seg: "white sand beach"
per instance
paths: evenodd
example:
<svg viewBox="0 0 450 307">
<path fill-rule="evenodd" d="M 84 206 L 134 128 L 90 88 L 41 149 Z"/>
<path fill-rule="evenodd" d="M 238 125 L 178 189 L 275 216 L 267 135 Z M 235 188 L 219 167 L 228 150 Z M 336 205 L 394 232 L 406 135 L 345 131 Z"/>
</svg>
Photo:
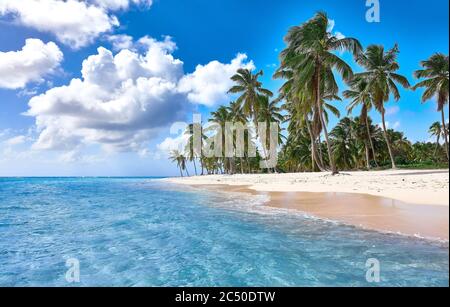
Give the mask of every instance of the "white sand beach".
<svg viewBox="0 0 450 307">
<path fill-rule="evenodd" d="M 449 170 L 385 170 L 387 171 L 353 172 L 343 172 L 338 175 L 333 176 L 328 173 L 307 173 L 275 174 L 215 175 L 165 179 L 171 183 L 194 185 L 218 185 L 245 186 L 252 190 L 263 192 L 318 192 L 353 193 L 373 195 L 398 200 L 410 204 L 433 205 L 449 206 Z"/>
</svg>

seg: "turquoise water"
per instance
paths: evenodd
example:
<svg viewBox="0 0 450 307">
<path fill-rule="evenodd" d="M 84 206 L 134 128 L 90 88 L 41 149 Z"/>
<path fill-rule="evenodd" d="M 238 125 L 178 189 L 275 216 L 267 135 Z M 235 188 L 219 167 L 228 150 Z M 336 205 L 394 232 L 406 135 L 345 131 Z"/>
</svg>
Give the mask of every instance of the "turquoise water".
<svg viewBox="0 0 450 307">
<path fill-rule="evenodd" d="M 381 266 L 381 286 L 449 286 L 449 244 L 368 231 L 309 218 L 299 214 L 295 215 L 262 206 L 264 199 L 240 195 L 229 195 L 209 192 L 199 193 L 184 187 L 172 186 L 144 178 L 55 178 L 51 179 L 33 178 L 0 178 L 0 286 L 373 286 L 366 281 L 366 261 L 370 258 L 379 259 Z M 66 261 L 70 258 L 77 258 L 80 264 L 80 283 L 71 284 L 66 281 Z"/>
</svg>

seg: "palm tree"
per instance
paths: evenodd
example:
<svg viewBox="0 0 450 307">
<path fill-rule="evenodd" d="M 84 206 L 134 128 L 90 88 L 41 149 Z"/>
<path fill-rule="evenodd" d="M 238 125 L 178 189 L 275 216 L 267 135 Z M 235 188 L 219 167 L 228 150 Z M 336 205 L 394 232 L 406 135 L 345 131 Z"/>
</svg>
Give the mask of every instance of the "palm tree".
<svg viewBox="0 0 450 307">
<path fill-rule="evenodd" d="M 231 78 L 236 84 L 227 92 L 235 94 L 242 94 L 237 98 L 236 102 L 242 109 L 243 113 L 247 116 L 253 117 L 253 119 L 256 119 L 261 98 L 265 96 L 272 97 L 273 93 L 269 90 L 262 87 L 262 83 L 257 79 L 264 74 L 262 70 L 255 74 L 252 74 L 251 70 L 247 69 L 238 69 L 236 74 L 231 77 Z"/>
<path fill-rule="evenodd" d="M 443 127 L 440 122 L 435 122 L 430 126 L 429 131 L 429 132 L 432 136 L 436 136 L 436 147 L 434 152 L 434 156 L 436 156 L 438 148 L 440 147 L 440 139 L 441 135 L 444 135 L 445 138 L 445 136 Z"/>
<path fill-rule="evenodd" d="M 323 98 L 325 89 L 332 90 L 333 95 L 338 93 L 338 87 L 334 75 L 334 71 L 338 71 L 344 80 L 351 80 L 353 73 L 351 67 L 337 55 L 333 51 L 349 51 L 355 56 L 359 55 L 362 49 L 361 45 L 358 40 L 351 38 L 339 38 L 328 31 L 329 21 L 325 13 L 319 12 L 311 20 L 300 26 L 292 27 L 285 38 L 288 46 L 281 54 L 282 61 L 286 65 L 293 67 L 296 74 L 299 74 L 298 79 L 299 83 L 303 84 L 311 81 L 314 99 L 317 108 L 318 114 L 326 140 L 330 165 L 333 175 L 338 173 L 334 160 L 325 120 L 323 112 Z"/>
<path fill-rule="evenodd" d="M 173 150 L 170 154 L 170 158 L 172 162 L 176 162 L 180 172 L 180 176 L 183 177 L 183 171 L 184 169 L 189 177 L 189 174 L 186 167 L 186 159 L 184 155 L 177 150 Z"/>
<path fill-rule="evenodd" d="M 370 89 L 366 80 L 360 78 L 356 78 L 350 82 L 350 89 L 343 92 L 343 96 L 348 99 L 351 99 L 351 101 L 347 108 L 350 115 L 355 107 L 361 106 L 361 111 L 359 119 L 364 125 L 366 129 L 367 135 L 367 139 L 369 142 L 372 152 L 373 158 L 377 167 L 376 155 L 370 131 L 370 126 L 368 118 L 368 114 L 372 107 L 372 98 Z M 367 158 L 367 168 L 370 169 L 370 162 Z"/>
<path fill-rule="evenodd" d="M 336 164 L 345 169 L 351 169 L 355 164 L 357 160 L 357 155 L 356 140 L 354 136 L 353 123 L 351 119 L 346 117 L 341 120 L 331 132 L 330 135 L 333 145 L 333 154 L 336 159 Z"/>
<path fill-rule="evenodd" d="M 202 153 L 198 153 L 196 150 L 194 142 L 194 133 L 195 125 L 199 125 L 197 124 L 189 124 L 186 129 L 185 134 L 189 136 L 187 145 L 186 146 L 187 159 L 191 162 L 193 162 L 194 169 L 196 177 L 198 175 L 197 173 L 196 160 L 199 155 Z"/>
<path fill-rule="evenodd" d="M 390 156 L 392 168 L 396 168 L 394 157 L 388 135 L 385 120 L 385 108 L 384 104 L 389 101 L 391 95 L 392 93 L 397 102 L 400 98 L 399 90 L 396 83 L 398 83 L 405 88 L 409 88 L 410 86 L 409 81 L 403 76 L 395 72 L 400 68 L 396 58 L 399 52 L 397 44 L 392 49 L 385 51 L 384 47 L 380 45 L 370 45 L 365 52 L 357 58 L 357 62 L 367 70 L 354 76 L 358 78 L 364 79 L 370 89 L 373 104 L 377 111 L 381 113 L 384 136 Z"/>
<path fill-rule="evenodd" d="M 232 119 L 233 124 L 239 123 L 244 125 L 245 127 L 247 124 L 247 117 L 244 113 L 242 107 L 238 103 L 233 101 L 234 102 L 230 102 L 229 106 L 227 108 L 230 115 L 231 121 Z M 246 146 L 249 142 L 249 135 L 248 130 L 244 130 L 244 158 L 245 156 L 247 162 L 247 166 L 250 172 L 250 166 L 248 158 L 248 146 Z M 243 157 L 240 157 L 240 166 L 241 172 L 243 175 L 244 171 L 244 166 Z M 233 139 L 234 146 L 236 146 L 236 136 L 234 132 Z"/>
<path fill-rule="evenodd" d="M 281 132 L 282 130 L 279 124 L 284 121 L 284 117 L 281 113 L 281 108 L 277 106 L 278 101 L 269 101 L 269 98 L 266 96 L 261 99 L 260 104 L 259 112 L 257 116 L 257 119 L 259 123 L 265 122 L 266 126 L 266 134 L 265 138 L 266 140 L 266 144 L 261 144 L 264 152 L 265 158 L 267 158 L 267 154 L 266 149 L 270 147 L 270 142 L 271 132 L 270 127 L 272 123 L 277 123 L 278 129 L 277 144 L 282 144 L 284 137 Z"/>
<path fill-rule="evenodd" d="M 311 156 L 313 169 L 317 166 L 321 171 L 325 171 L 322 158 L 320 142 L 320 135 L 323 129 L 322 125 L 319 119 L 319 114 L 317 106 L 314 100 L 313 86 L 312 82 L 302 83 L 298 82 L 298 74 L 294 74 L 293 69 L 289 67 L 289 64 L 284 63 L 280 69 L 274 74 L 274 78 L 282 78 L 287 81 L 280 87 L 278 101 L 285 100 L 283 107 L 288 113 L 286 120 L 290 122 L 288 129 L 290 133 L 298 133 L 305 125 L 310 136 L 311 146 Z M 330 89 L 326 87 L 320 103 L 324 106 L 323 111 L 325 122 L 327 123 L 329 118 L 327 110 L 334 114 L 336 117 L 340 117 L 340 113 L 338 109 L 325 101 L 330 100 L 341 100 L 335 93 L 335 88 Z"/>
<path fill-rule="evenodd" d="M 224 106 L 220 106 L 216 111 L 212 112 L 211 113 L 211 117 L 208 121 L 214 123 L 222 128 L 219 131 L 221 132 L 222 136 L 221 140 L 222 144 L 222 160 L 224 165 L 224 169 L 228 171 L 229 175 L 233 172 L 232 167 L 232 162 L 230 158 L 225 157 L 225 135 L 226 123 L 231 121 L 232 120 L 231 115 L 228 108 Z M 228 165 L 224 162 L 228 160 Z"/>
<path fill-rule="evenodd" d="M 422 103 L 436 96 L 437 101 L 437 111 L 441 113 L 442 128 L 446 126 L 445 117 L 445 112 L 444 110 L 449 101 L 449 56 L 441 53 L 436 53 L 427 60 L 421 62 L 422 70 L 417 70 L 414 74 L 416 78 L 426 78 L 413 87 L 414 90 L 420 87 L 426 88 L 422 97 Z M 445 128 L 444 131 L 445 148 L 448 160 L 449 157 L 448 136 Z"/>
<path fill-rule="evenodd" d="M 194 123 L 188 125 L 186 129 L 185 133 L 188 137 L 188 141 L 186 145 L 187 158 L 191 161 L 194 165 L 195 174 L 197 175 L 196 159 L 200 159 L 199 160 L 201 167 L 201 175 L 204 175 L 204 158 L 202 154 L 203 142 L 208 137 L 204 134 L 202 124 L 200 123 Z M 199 139 L 200 144 L 195 144 L 194 139 L 194 131 L 196 128 L 200 130 L 200 141 Z M 200 148 L 196 148 L 196 146 L 199 147 Z"/>
</svg>

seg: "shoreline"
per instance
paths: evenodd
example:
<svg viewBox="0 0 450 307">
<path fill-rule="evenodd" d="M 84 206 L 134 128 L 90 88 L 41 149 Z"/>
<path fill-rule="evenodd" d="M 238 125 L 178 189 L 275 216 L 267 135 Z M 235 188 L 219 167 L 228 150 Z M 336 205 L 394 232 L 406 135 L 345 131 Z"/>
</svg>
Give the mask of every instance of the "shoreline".
<svg viewBox="0 0 450 307">
<path fill-rule="evenodd" d="M 396 200 L 410 204 L 449 206 L 449 169 L 443 170 L 401 170 L 344 172 L 333 176 L 328 173 L 295 173 L 261 174 L 211 175 L 189 177 L 166 178 L 162 180 L 173 183 L 192 185 L 217 185 L 246 186 L 252 190 L 260 192 L 305 192 L 362 194 L 382 197 Z"/>
<path fill-rule="evenodd" d="M 332 177 L 324 174 L 281 174 L 251 175 L 235 175 L 231 176 L 223 175 L 162 179 L 166 182 L 185 185 L 197 188 L 223 192 L 235 192 L 269 196 L 267 206 L 280 209 L 294 210 L 322 219 L 334 221 L 366 229 L 390 233 L 395 233 L 435 240 L 443 240 L 448 242 L 449 238 L 448 170 L 436 171 L 396 171 L 366 172 L 362 174 L 358 172 L 348 173 Z M 381 178 L 386 182 L 374 193 L 372 185 Z M 310 188 L 311 183 L 307 184 L 301 184 L 305 178 L 312 178 L 311 181 L 317 183 L 314 188 Z M 332 181 L 343 177 L 343 185 L 333 185 Z M 422 201 L 423 197 L 416 197 L 419 193 L 426 196 L 431 193 L 429 201 Z M 354 180 L 355 192 L 350 192 L 347 186 Z M 375 173 L 378 178 L 364 182 L 360 181 L 371 177 Z M 416 182 L 413 186 L 423 186 L 419 190 L 411 188 L 412 182 Z M 391 185 L 397 186 L 386 191 L 382 187 Z M 406 183 L 402 186 L 392 184 L 399 179 L 399 183 Z M 399 190 L 396 198 L 390 197 L 396 190 Z M 317 184 L 318 179 L 325 180 L 323 184 Z M 357 188 L 365 184 L 366 190 Z M 406 201 L 416 198 L 415 202 Z M 287 177 L 291 185 L 287 186 Z M 436 190 L 440 187 L 441 191 Z"/>
</svg>

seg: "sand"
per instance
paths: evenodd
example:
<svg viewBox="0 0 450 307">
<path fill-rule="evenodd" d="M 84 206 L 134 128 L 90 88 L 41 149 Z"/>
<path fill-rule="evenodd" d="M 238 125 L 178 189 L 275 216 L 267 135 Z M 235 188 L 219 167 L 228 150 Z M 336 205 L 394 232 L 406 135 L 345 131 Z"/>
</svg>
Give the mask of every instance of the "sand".
<svg viewBox="0 0 450 307">
<path fill-rule="evenodd" d="M 235 175 L 224 175 L 204 176 L 164 179 L 169 182 L 203 188 L 213 189 L 218 191 L 239 192 L 270 195 L 269 206 L 300 211 L 321 218 L 337 221 L 368 229 L 398 233 L 448 241 L 449 237 L 449 175 L 448 170 L 411 171 L 401 170 L 389 170 L 391 171 L 357 172 L 347 172 L 334 176 L 322 173 Z"/>
<path fill-rule="evenodd" d="M 449 170 L 428 170 L 420 171 L 414 170 L 410 171 L 404 170 L 390 170 L 388 171 L 354 172 L 346 172 L 333 176 L 328 173 L 304 173 L 282 174 L 223 175 L 201 176 L 166 179 L 174 183 L 194 185 L 222 184 L 229 185 L 244 185 L 255 191 L 276 192 L 321 192 L 352 193 L 365 194 L 393 199 L 412 204 L 449 206 Z"/>
</svg>

